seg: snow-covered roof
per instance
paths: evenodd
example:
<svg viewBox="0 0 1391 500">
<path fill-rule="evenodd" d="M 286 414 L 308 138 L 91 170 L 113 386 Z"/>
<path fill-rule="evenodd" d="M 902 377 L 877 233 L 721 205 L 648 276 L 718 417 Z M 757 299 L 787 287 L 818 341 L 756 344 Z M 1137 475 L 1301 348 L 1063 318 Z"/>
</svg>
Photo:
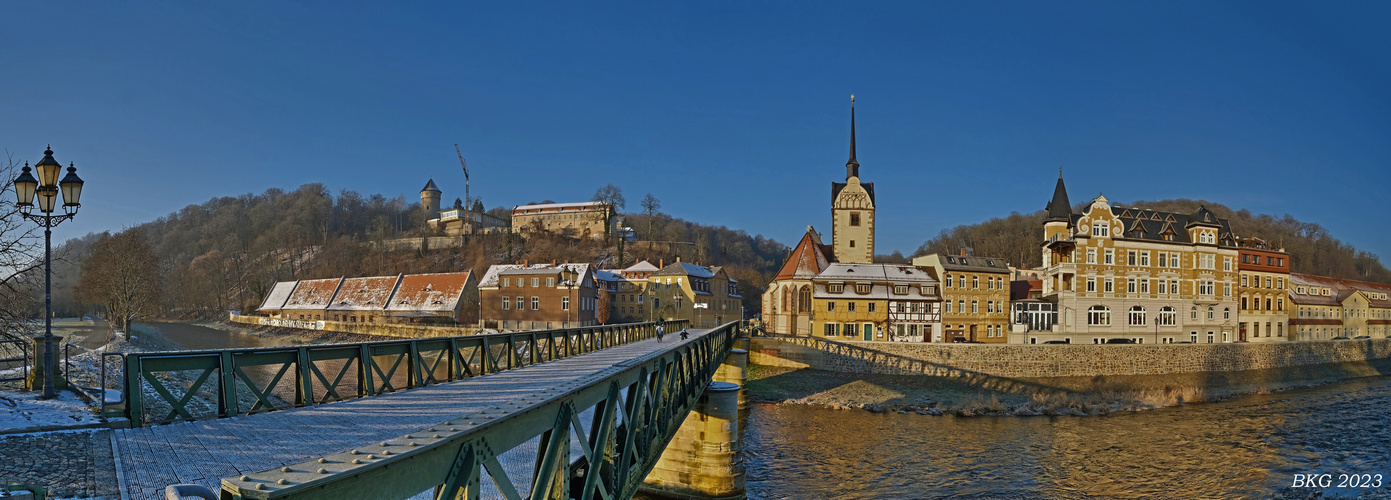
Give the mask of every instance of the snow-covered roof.
<svg viewBox="0 0 1391 500">
<path fill-rule="evenodd" d="M 298 283 L 297 281 L 290 281 L 286 282 L 279 282 L 275 284 L 267 295 L 261 306 L 258 310 L 267 311 L 276 311 L 281 310 L 291 295 Z"/>
<path fill-rule="evenodd" d="M 300 280 L 282 309 L 326 309 L 333 299 L 343 278 L 326 278 L 328 279 Z"/>
<path fill-rule="evenodd" d="M 395 293 L 386 308 L 387 311 L 455 311 L 472 277 L 472 272 L 467 272 L 423 274 L 406 275 L 402 277 Z"/>
<path fill-rule="evenodd" d="M 655 276 L 671 276 L 682 275 L 700 278 L 710 278 L 714 276 L 714 272 L 710 268 L 684 262 L 678 262 L 669 265 L 652 275 Z"/>
<path fill-rule="evenodd" d="M 328 310 L 352 311 L 369 310 L 382 310 L 390 299 L 401 276 L 380 276 L 378 277 L 366 277 L 348 278 L 343 281 Z"/>
<path fill-rule="evenodd" d="M 605 205 L 601 202 L 594 201 L 592 202 L 561 203 L 521 205 L 514 207 L 514 211 L 524 210 L 567 209 L 586 209 L 595 208 Z"/>
<path fill-rule="evenodd" d="M 648 261 L 644 260 L 622 270 L 624 272 L 654 272 L 660 269 Z"/>
<path fill-rule="evenodd" d="M 594 270 L 595 278 L 601 281 L 614 282 L 623 280 L 618 271 L 610 270 Z"/>
<path fill-rule="evenodd" d="M 564 270 L 577 274 L 582 282 L 590 271 L 590 264 L 584 263 L 568 263 L 559 265 L 543 264 L 533 264 L 529 265 L 513 264 L 501 264 L 490 266 L 478 283 L 478 287 L 497 287 L 500 275 L 504 273 L 510 274 L 517 271 L 526 272 L 540 270 L 547 270 L 551 271 Z"/>
</svg>

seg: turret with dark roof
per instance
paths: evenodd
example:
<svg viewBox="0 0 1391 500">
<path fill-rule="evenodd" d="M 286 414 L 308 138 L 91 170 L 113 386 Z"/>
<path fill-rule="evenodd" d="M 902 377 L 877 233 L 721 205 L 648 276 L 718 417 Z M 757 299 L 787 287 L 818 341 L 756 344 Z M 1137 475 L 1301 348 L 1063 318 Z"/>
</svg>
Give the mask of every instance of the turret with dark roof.
<svg viewBox="0 0 1391 500">
<path fill-rule="evenodd" d="M 1060 173 L 1053 196 L 1046 208 L 1048 212 L 1048 221 L 1055 221 L 1070 222 L 1072 213 L 1070 202 L 1068 198 L 1061 172 Z"/>
<path fill-rule="evenodd" d="M 849 158 L 846 165 L 847 171 L 847 180 L 852 177 L 858 177 L 859 164 L 856 158 L 855 120 L 854 105 L 854 95 L 851 96 L 852 108 L 851 133 Z"/>
</svg>

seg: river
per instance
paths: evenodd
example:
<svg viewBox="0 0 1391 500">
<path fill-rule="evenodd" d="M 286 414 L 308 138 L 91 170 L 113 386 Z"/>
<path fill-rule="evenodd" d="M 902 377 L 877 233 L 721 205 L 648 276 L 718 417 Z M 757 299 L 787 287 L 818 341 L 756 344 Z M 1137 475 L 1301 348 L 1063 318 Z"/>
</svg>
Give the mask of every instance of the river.
<svg viewBox="0 0 1391 500">
<path fill-rule="evenodd" d="M 1275 394 L 1246 396 L 1229 401 L 1094 417 L 984 417 L 962 418 L 830 409 L 797 405 L 752 405 L 743 435 L 749 497 L 773 499 L 974 498 L 1266 498 L 1290 486 L 1296 474 L 1327 473 L 1335 486 L 1341 474 L 1381 474 L 1378 497 L 1391 497 L 1391 378 L 1379 377 Z M 188 349 L 277 346 L 292 342 L 179 323 L 153 324 L 168 341 Z M 1370 489 L 1318 488 L 1325 496 L 1355 496 Z"/>
<path fill-rule="evenodd" d="M 1381 377 L 1270 395 L 1252 395 L 1228 401 L 1096 417 L 939 417 L 787 405 L 753 405 L 744 435 L 749 498 L 792 499 L 825 498 L 1145 498 L 1264 498 L 1291 486 L 1295 474 L 1329 473 L 1335 486 L 1342 474 L 1380 474 L 1381 489 L 1317 488 L 1326 496 L 1354 496 L 1371 492 L 1379 498 L 1391 497 L 1391 430 L 1387 413 L 1391 406 L 1391 378 Z"/>
</svg>

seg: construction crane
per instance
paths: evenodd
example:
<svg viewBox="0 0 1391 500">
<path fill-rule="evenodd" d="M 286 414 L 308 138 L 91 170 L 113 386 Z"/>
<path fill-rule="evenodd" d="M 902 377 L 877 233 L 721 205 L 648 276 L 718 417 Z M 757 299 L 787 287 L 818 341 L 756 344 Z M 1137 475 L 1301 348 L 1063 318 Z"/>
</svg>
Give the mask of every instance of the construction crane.
<svg viewBox="0 0 1391 500">
<path fill-rule="evenodd" d="M 471 210 L 470 204 L 471 200 L 469 190 L 469 173 L 467 169 L 466 163 L 457 144 L 455 144 L 456 149 L 466 181 L 466 191 L 464 200 L 465 210 Z"/>
</svg>

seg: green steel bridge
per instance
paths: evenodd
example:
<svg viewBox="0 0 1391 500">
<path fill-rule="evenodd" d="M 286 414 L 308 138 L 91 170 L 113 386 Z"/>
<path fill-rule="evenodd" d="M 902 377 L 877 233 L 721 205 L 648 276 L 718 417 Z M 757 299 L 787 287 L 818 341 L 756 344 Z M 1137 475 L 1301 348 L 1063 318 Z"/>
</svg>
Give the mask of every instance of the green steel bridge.
<svg viewBox="0 0 1391 500">
<path fill-rule="evenodd" d="M 660 322 L 503 334 L 328 345 L 126 354 L 124 401 L 113 411 L 130 419 L 133 427 L 112 432 L 121 492 L 130 499 L 163 499 L 167 485 L 202 484 L 226 499 L 390 498 L 627 499 L 637 490 L 708 385 L 740 333 L 737 322 L 706 330 L 692 330 L 688 341 L 677 335 L 686 322 Z M 658 324 L 668 332 L 662 342 L 654 337 Z"/>
</svg>

